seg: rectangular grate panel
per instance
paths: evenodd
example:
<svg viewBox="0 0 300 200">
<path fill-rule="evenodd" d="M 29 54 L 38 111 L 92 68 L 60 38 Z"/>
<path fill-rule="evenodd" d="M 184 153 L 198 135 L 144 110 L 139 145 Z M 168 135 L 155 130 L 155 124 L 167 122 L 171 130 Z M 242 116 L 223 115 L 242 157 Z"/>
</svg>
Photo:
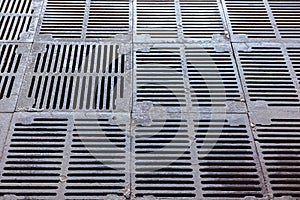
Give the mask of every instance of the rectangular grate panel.
<svg viewBox="0 0 300 200">
<path fill-rule="evenodd" d="M 15 110 L 17 100 L 22 78 L 25 71 L 25 60 L 28 55 L 27 53 L 30 49 L 31 45 L 17 44 L 0 44 L 0 59 L 1 57 L 0 65 L 0 112 L 11 112 Z"/>
<path fill-rule="evenodd" d="M 89 13 L 89 19 L 87 29 L 87 38 L 109 38 L 117 35 L 118 34 L 128 34 L 129 32 L 129 2 L 128 0 L 124 0 L 112 1 L 111 2 L 96 0 L 92 0 Z"/>
<path fill-rule="evenodd" d="M 141 0 L 137 0 L 136 11 L 136 35 L 145 34 L 149 34 L 153 38 L 165 38 L 163 39 L 172 38 L 177 38 L 177 26 L 175 9 L 175 5 L 173 0 L 160 1 L 160 0 L 149 1 Z"/>
<path fill-rule="evenodd" d="M 129 173 L 128 169 L 129 157 L 128 147 L 129 131 L 129 116 L 125 114 L 118 115 L 87 113 L 82 114 L 78 113 L 68 114 L 64 113 L 40 114 L 19 113 L 14 115 L 12 124 L 1 164 L 0 196 L 34 199 L 57 199 L 108 198 L 125 195 L 128 190 L 129 184 Z"/>
<path fill-rule="evenodd" d="M 225 30 L 224 29 L 224 25 L 221 17 L 221 13 L 218 4 L 217 0 L 192 1 L 190 0 L 181 0 L 180 2 L 181 12 L 183 31 L 185 38 L 209 38 L 211 39 L 213 35 L 224 35 Z"/>
<path fill-rule="evenodd" d="M 8 0 L 4 0 L 0 2 L 0 42 L 24 42 L 32 42 L 37 27 L 38 17 L 41 7 L 43 1 L 35 0 L 11 0 L 13 1 Z"/>
<path fill-rule="evenodd" d="M 292 110 L 299 109 L 300 103 L 299 93 L 297 90 L 299 87 L 296 79 L 293 74 L 295 73 L 292 67 L 288 65 L 288 60 L 285 52 L 285 48 L 277 44 L 256 44 L 240 45 L 236 44 L 235 46 L 238 63 L 246 89 L 247 97 L 249 101 L 248 103 L 251 109 L 257 110 L 258 109 L 276 108 L 281 109 L 290 109 Z"/>
<path fill-rule="evenodd" d="M 130 60 L 129 53 L 123 54 L 121 51 L 122 46 L 116 45 L 80 44 L 37 44 L 33 47 L 38 49 L 32 53 L 33 61 L 25 74 L 25 83 L 22 88 L 20 98 L 18 105 L 18 110 L 75 110 L 121 111 L 128 111 L 130 100 L 130 89 L 131 73 L 129 67 Z"/>
<path fill-rule="evenodd" d="M 299 180 L 300 170 L 300 162 L 299 158 L 300 154 L 300 147 L 299 143 L 300 137 L 300 112 L 275 112 L 271 110 L 267 112 L 255 112 L 251 114 L 251 119 L 254 126 L 254 131 L 263 165 L 266 176 L 267 184 L 269 188 L 270 194 L 276 198 L 282 197 L 282 199 L 300 199 L 300 184 Z"/>
<path fill-rule="evenodd" d="M 296 0 L 269 0 L 269 4 L 276 22 L 276 25 L 282 38 L 287 39 L 300 39 L 300 2 Z"/>
<path fill-rule="evenodd" d="M 243 199 L 250 196 L 254 199 L 260 199 L 266 193 L 253 141 L 246 115 L 218 115 L 214 114 L 204 115 L 181 113 L 161 115 L 154 114 L 146 115 L 139 114 L 134 114 L 135 122 L 133 128 L 133 160 L 134 164 L 133 185 L 133 198 L 152 199 Z"/>
<path fill-rule="evenodd" d="M 237 71 L 230 47 L 227 43 L 223 46 L 203 45 L 185 45 L 185 47 L 176 45 L 166 47 L 166 45 L 155 45 L 148 50 L 140 49 L 137 44 L 135 54 L 135 74 L 136 80 L 134 88 L 134 93 L 135 111 L 139 110 L 143 104 L 153 105 L 153 108 L 159 111 L 159 107 L 165 111 L 172 112 L 184 111 L 189 112 L 196 112 L 200 111 L 211 112 L 245 112 L 246 110 L 243 100 L 243 96 L 241 86 L 237 75 Z"/>
<path fill-rule="evenodd" d="M 251 39 L 272 39 L 276 38 L 274 27 L 272 26 L 272 22 L 269 16 L 267 8 L 263 0 L 223 0 L 225 9 L 225 15 L 226 15 L 230 31 L 232 35 L 232 39 L 235 40 L 239 37 L 237 36 L 241 34 L 244 40 Z"/>
</svg>

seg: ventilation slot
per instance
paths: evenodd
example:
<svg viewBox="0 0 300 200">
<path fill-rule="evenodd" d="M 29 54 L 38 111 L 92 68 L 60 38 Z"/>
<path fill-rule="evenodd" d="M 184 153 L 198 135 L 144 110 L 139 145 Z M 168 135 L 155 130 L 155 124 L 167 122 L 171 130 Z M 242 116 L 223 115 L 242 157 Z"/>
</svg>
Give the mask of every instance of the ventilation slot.
<svg viewBox="0 0 300 200">
<path fill-rule="evenodd" d="M 158 48 L 152 48 L 150 53 L 140 52 L 136 52 L 136 96 L 136 102 L 152 102 L 154 106 L 175 107 L 186 106 L 186 98 L 184 88 L 184 84 L 180 53 L 179 49 L 175 48 L 166 48 L 162 49 Z"/>
<path fill-rule="evenodd" d="M 287 51 L 288 49 L 288 54 L 293 66 L 295 72 L 298 80 L 299 86 L 300 84 L 300 55 L 299 57 L 300 53 L 300 49 L 299 47 L 297 48 L 288 48 Z"/>
<path fill-rule="evenodd" d="M 180 1 L 181 7 L 181 11 L 183 26 L 183 31 L 186 38 L 212 38 L 212 35 L 219 34 L 224 34 L 224 29 L 218 6 L 216 1 L 214 0 L 198 1 L 183 0 Z"/>
<path fill-rule="evenodd" d="M 34 109 L 53 110 L 98 110 L 109 111 L 117 109 L 115 100 L 125 98 L 124 94 L 126 57 L 124 54 L 118 54 L 119 46 L 114 45 L 108 46 L 102 45 L 46 45 L 46 49 L 45 53 L 38 53 L 30 73 L 27 73 L 25 78 L 30 84 L 26 85 L 22 90 L 24 96 L 32 100 L 32 105 L 28 105 L 28 100 L 22 100 L 18 107 L 21 109 L 27 106 Z"/>
<path fill-rule="evenodd" d="M 84 19 L 86 2 L 81 0 L 73 1 L 49 0 L 48 0 L 45 12 L 43 18 L 42 25 L 40 30 L 40 34 L 51 34 L 53 38 L 81 38 L 82 34 L 83 24 Z"/>
<path fill-rule="evenodd" d="M 25 14 L 29 14 L 33 12 L 31 8 L 32 0 L 2 0 L 0 3 L 0 12 L 3 13 L 12 13 Z"/>
<path fill-rule="evenodd" d="M 232 34 L 246 34 L 250 38 L 275 38 L 275 34 L 265 6 L 263 0 L 250 0 L 252 1 L 246 0 L 241 1 L 231 0 L 225 0 L 225 4 L 227 9 L 227 13 L 230 23 Z"/>
<path fill-rule="evenodd" d="M 258 102 L 265 101 L 268 106 L 288 107 L 300 106 L 298 95 L 291 77 L 289 69 L 285 61 L 281 48 L 273 47 L 252 47 L 251 52 L 247 52 L 239 51 L 239 58 L 247 88 L 248 95 L 251 102 Z"/>
<path fill-rule="evenodd" d="M 107 3 L 107 1 L 92 0 L 89 15 L 89 20 L 87 28 L 87 38 L 109 38 L 114 36 L 118 34 L 127 34 L 129 30 L 129 3 L 127 0 L 123 1 L 115 1 Z"/>
<path fill-rule="evenodd" d="M 279 31 L 282 38 L 291 38 L 300 39 L 300 8 L 299 10 L 300 5 L 299 1 L 296 0 L 280 1 L 269 0 L 269 3 Z"/>
<path fill-rule="evenodd" d="M 172 0 L 161 1 L 159 0 L 150 1 L 138 0 L 137 3 L 137 34 L 148 34 L 152 36 L 150 37 L 157 38 L 177 38 L 177 27 L 175 10 L 174 1 Z"/>
</svg>

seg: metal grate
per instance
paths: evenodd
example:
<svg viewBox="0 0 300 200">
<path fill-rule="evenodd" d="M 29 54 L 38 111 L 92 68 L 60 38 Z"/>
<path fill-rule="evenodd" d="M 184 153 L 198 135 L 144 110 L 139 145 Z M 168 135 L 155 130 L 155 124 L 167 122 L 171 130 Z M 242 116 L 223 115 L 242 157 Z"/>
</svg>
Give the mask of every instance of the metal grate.
<svg viewBox="0 0 300 200">
<path fill-rule="evenodd" d="M 25 0 L 4 0 L 0 2 L 0 41 L 4 42 L 5 41 L 16 41 L 32 42 L 36 30 L 38 18 L 39 11 L 42 3 L 42 1 L 34 0 L 25 1 Z"/>
<path fill-rule="evenodd" d="M 136 34 L 140 35 L 141 34 L 149 34 L 153 38 L 177 38 L 177 26 L 175 9 L 175 5 L 173 0 L 169 0 L 163 1 L 157 0 L 151 1 L 137 0 L 136 13 Z"/>
<path fill-rule="evenodd" d="M 273 197 L 283 197 L 283 199 L 296 199 L 300 198 L 300 188 L 299 177 L 300 169 L 299 152 L 300 148 L 299 144 L 300 134 L 300 112 L 277 112 L 271 111 L 265 112 L 255 112 L 251 114 L 251 119 L 255 126 L 254 131 L 258 146 L 267 181 L 268 188 Z"/>
<path fill-rule="evenodd" d="M 295 0 L 268 0 L 269 4 L 276 22 L 276 25 L 282 38 L 287 39 L 300 39 L 300 11 L 299 9 L 300 5 L 299 1 Z"/>
<path fill-rule="evenodd" d="M 181 0 L 180 2 L 182 22 L 183 31 L 185 38 L 212 38 L 213 35 L 224 35 L 225 30 L 224 29 L 225 26 L 222 20 L 221 15 L 221 5 L 215 0 L 196 1 L 186 0 Z"/>
<path fill-rule="evenodd" d="M 241 87 L 237 75 L 237 70 L 235 66 L 230 47 L 227 43 L 222 46 L 204 45 L 186 46 L 186 47 L 175 45 L 167 47 L 164 45 L 155 45 L 150 49 L 147 50 L 143 49 L 139 50 L 137 45 L 135 57 L 135 74 L 136 78 L 135 87 L 135 96 L 136 110 L 140 108 L 141 103 L 153 105 L 155 107 L 160 107 L 170 112 L 174 112 L 185 111 L 189 112 L 193 111 L 197 112 L 202 111 L 210 112 L 214 111 L 219 112 L 245 112 L 245 106 L 243 102 L 243 96 Z"/>
<path fill-rule="evenodd" d="M 1 164 L 1 172 L 0 195 L 9 197 L 37 199 L 76 199 L 101 197 L 105 197 L 110 195 L 119 196 L 125 195 L 128 189 L 128 158 L 129 154 L 126 149 L 128 149 L 128 134 L 129 116 L 125 115 L 111 115 L 107 114 L 103 115 L 89 114 L 70 114 L 63 113 L 45 114 L 33 114 L 19 113 L 14 115 L 13 121 Z"/>
<path fill-rule="evenodd" d="M 0 108 L 1 112 L 10 112 L 14 111 L 17 102 L 18 94 L 21 84 L 21 82 L 25 69 L 24 63 L 28 52 L 30 48 L 30 45 L 18 44 L 0 44 L 0 55 L 1 59 L 0 64 Z"/>
<path fill-rule="evenodd" d="M 299 57 L 300 53 L 300 48 L 299 46 L 297 47 L 288 47 L 287 50 L 288 55 L 291 62 L 291 66 L 292 65 L 295 72 L 295 74 L 297 78 L 299 85 L 298 84 L 298 89 L 300 89 L 300 55 Z"/>
<path fill-rule="evenodd" d="M 289 66 L 285 50 L 281 45 L 275 44 L 255 44 L 241 45 L 235 44 L 238 63 L 242 76 L 243 81 L 246 87 L 247 97 L 249 100 L 249 106 L 254 110 L 271 107 L 275 107 L 285 109 L 292 109 L 290 110 L 298 109 L 300 105 L 300 101 L 297 83 L 296 79 L 294 75 L 294 70 Z"/>
<path fill-rule="evenodd" d="M 252 137 L 249 128 L 246 115 L 221 115 L 211 114 L 198 116 L 185 113 L 180 114 L 164 115 L 151 115 L 149 120 L 140 121 L 141 115 L 133 115 L 139 120 L 134 124 L 133 141 L 133 159 L 134 163 L 133 186 L 133 198 L 150 199 L 240 199 L 250 196 L 255 199 L 261 198 L 265 194 L 265 190 Z"/>
<path fill-rule="evenodd" d="M 27 69 L 25 77 L 26 84 L 22 87 L 21 96 L 23 97 L 18 104 L 18 110 L 28 109 L 33 110 L 77 110 L 128 111 L 130 99 L 130 84 L 131 76 L 128 63 L 130 62 L 127 54 L 118 53 L 121 49 L 120 45 L 76 44 L 37 44 L 33 47 L 38 49 L 33 53 L 34 59 L 30 66 L 35 66 Z M 125 83 L 127 88 L 125 89 Z"/>
<path fill-rule="evenodd" d="M 272 26 L 272 22 L 269 16 L 267 8 L 263 0 L 240 0 L 242 1 L 234 0 L 223 0 L 225 9 L 225 13 L 227 18 L 229 28 L 232 35 L 233 41 L 237 40 L 238 35 L 243 35 L 239 37 L 243 37 L 246 41 L 247 38 L 252 39 L 271 39 L 276 37 L 274 27 Z"/>
<path fill-rule="evenodd" d="M 114 36 L 118 34 L 129 34 L 129 0 L 122 0 L 114 1 L 107 3 L 107 1 L 92 0 L 91 2 L 89 14 L 89 19 L 87 29 L 87 38 L 109 38 Z"/>
</svg>

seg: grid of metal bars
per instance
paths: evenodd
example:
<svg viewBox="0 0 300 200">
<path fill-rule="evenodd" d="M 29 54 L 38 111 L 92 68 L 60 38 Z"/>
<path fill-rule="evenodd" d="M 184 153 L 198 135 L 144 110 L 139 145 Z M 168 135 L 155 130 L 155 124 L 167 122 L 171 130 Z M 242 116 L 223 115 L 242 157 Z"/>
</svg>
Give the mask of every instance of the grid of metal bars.
<svg viewBox="0 0 300 200">
<path fill-rule="evenodd" d="M 168 0 L 164 1 L 130 0 L 105 1 L 101 0 L 1 0 L 0 5 L 0 156 L 0 196 L 6 199 L 134 199 L 148 200 L 163 199 L 263 199 L 300 199 L 299 173 L 300 99 L 300 3 L 295 0 Z"/>
</svg>

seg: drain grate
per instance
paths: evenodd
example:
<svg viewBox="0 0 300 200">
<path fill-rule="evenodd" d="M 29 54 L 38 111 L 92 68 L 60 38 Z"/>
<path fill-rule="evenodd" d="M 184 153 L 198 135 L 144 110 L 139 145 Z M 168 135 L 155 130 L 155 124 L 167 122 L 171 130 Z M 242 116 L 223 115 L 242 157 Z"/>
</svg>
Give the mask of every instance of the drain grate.
<svg viewBox="0 0 300 200">
<path fill-rule="evenodd" d="M 282 1 L 274 0 L 268 0 L 269 4 L 272 11 L 272 13 L 275 19 L 278 30 L 282 38 L 287 39 L 300 39 L 300 11 L 299 9 L 300 5 L 299 1 L 295 0 Z"/>
<path fill-rule="evenodd" d="M 195 1 L 187 0 L 181 0 L 180 2 L 182 22 L 183 32 L 186 38 L 212 38 L 213 35 L 224 35 L 225 30 L 224 29 L 225 26 L 222 20 L 220 6 L 216 0 Z"/>
<path fill-rule="evenodd" d="M 34 58 L 30 68 L 29 67 L 25 75 L 25 83 L 21 91 L 21 98 L 18 104 L 19 110 L 76 110 L 121 111 L 129 111 L 130 95 L 130 84 L 131 76 L 129 66 L 130 60 L 129 53 L 125 54 L 119 53 L 122 47 L 118 45 L 79 44 L 78 44 L 37 44 L 32 48 L 36 49 L 33 53 Z"/>
<path fill-rule="evenodd" d="M 4 0 L 0 2 L 0 41 L 5 42 L 3 41 L 28 42 L 32 42 L 36 30 L 39 12 L 42 1 L 36 0 L 25 1 L 21 0 L 14 0 L 12 1 L 8 0 Z"/>
<path fill-rule="evenodd" d="M 153 38 L 177 38 L 177 26 L 175 9 L 175 5 L 173 0 L 160 1 L 160 0 L 149 1 L 141 0 L 137 0 L 136 11 L 136 34 L 149 34 Z"/>
<path fill-rule="evenodd" d="M 89 19 L 87 29 L 86 38 L 109 38 L 114 36 L 118 34 L 129 34 L 129 0 L 124 0 L 114 1 L 107 3 L 107 1 L 92 0 L 91 2 L 89 14 Z"/>
<path fill-rule="evenodd" d="M 300 103 L 299 92 L 296 90 L 299 89 L 298 81 L 296 80 L 295 71 L 289 64 L 288 56 L 286 55 L 285 48 L 278 44 L 248 44 L 247 46 L 235 44 L 238 63 L 243 77 L 242 78 L 246 87 L 247 96 L 251 110 L 255 110 L 264 108 L 273 107 L 295 110 L 295 109 L 299 109 Z"/>
<path fill-rule="evenodd" d="M 185 113 L 177 114 L 157 115 L 142 117 L 149 120 L 140 121 L 141 115 L 134 115 L 139 121 L 135 122 L 133 129 L 133 160 L 134 164 L 133 185 L 133 198 L 153 199 L 157 198 L 188 199 L 241 199 L 245 197 L 261 198 L 265 192 L 259 168 L 258 160 L 250 130 L 247 121 L 246 115 L 221 115 L 213 114 L 198 116 Z"/>
<path fill-rule="evenodd" d="M 271 39 L 276 37 L 274 27 L 272 26 L 272 22 L 269 16 L 267 8 L 263 0 L 246 0 L 241 1 L 231 0 L 224 0 L 225 14 L 227 18 L 229 28 L 232 35 L 233 41 L 237 40 L 238 35 L 243 35 L 244 39 Z"/>
<path fill-rule="evenodd" d="M 33 199 L 73 199 L 103 197 L 110 195 L 119 196 L 123 196 L 128 188 L 128 164 L 129 158 L 128 145 L 129 115 L 106 115 L 86 114 L 47 113 L 39 114 L 19 113 L 14 115 L 12 124 L 1 165 L 1 173 L 0 196 L 14 196 Z"/>
<path fill-rule="evenodd" d="M 0 108 L 1 112 L 10 112 L 14 111 L 16 104 L 19 90 L 22 82 L 17 80 L 22 80 L 23 75 L 25 71 L 25 60 L 28 52 L 30 48 L 30 45 L 18 44 L 0 44 L 0 55 L 1 59 L 0 64 L 0 68 L 1 72 L 0 77 Z"/>
<path fill-rule="evenodd" d="M 274 197 L 282 197 L 287 196 L 283 199 L 289 199 L 288 196 L 292 199 L 298 199 L 300 196 L 300 181 L 299 183 L 300 163 L 299 159 L 300 151 L 299 141 L 300 137 L 300 112 L 277 112 L 271 111 L 265 112 L 256 112 L 251 115 L 252 120 L 255 125 L 254 131 L 260 153 L 260 155 L 265 172 L 270 192 Z"/>
<path fill-rule="evenodd" d="M 187 46 L 185 47 L 177 45 L 169 46 L 159 45 L 155 45 L 145 53 L 145 49 L 139 50 L 137 45 L 135 56 L 135 74 L 136 78 L 135 87 L 135 97 L 136 109 L 140 108 L 139 103 L 152 104 L 155 107 L 161 107 L 169 112 L 188 111 L 186 112 L 197 111 L 205 111 L 209 112 L 213 111 L 222 112 L 245 112 L 245 104 L 242 102 L 243 96 L 240 84 L 238 80 L 236 69 L 229 45 L 220 46 L 206 45 Z"/>
</svg>

